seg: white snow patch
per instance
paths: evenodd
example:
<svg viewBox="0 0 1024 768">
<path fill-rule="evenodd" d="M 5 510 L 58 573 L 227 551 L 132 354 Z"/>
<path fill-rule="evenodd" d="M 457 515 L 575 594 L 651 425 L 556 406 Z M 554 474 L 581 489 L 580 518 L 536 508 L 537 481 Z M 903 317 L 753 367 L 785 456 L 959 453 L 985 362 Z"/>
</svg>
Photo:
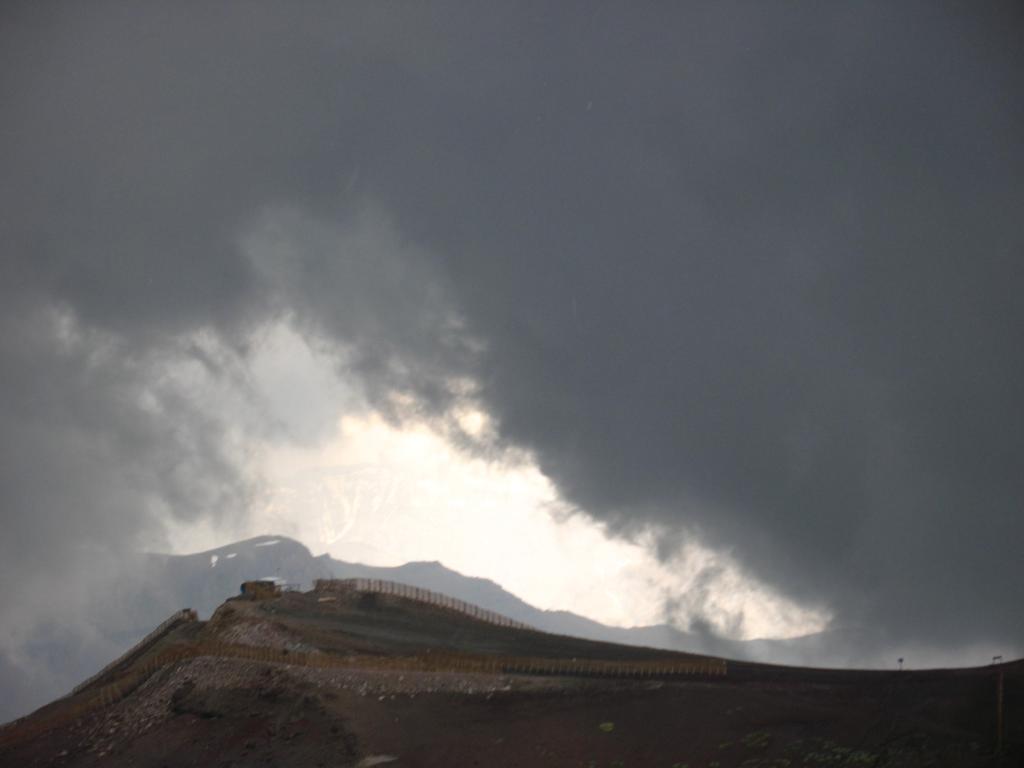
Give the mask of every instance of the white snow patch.
<svg viewBox="0 0 1024 768">
<path fill-rule="evenodd" d="M 256 543 L 254 546 L 257 547 L 263 547 L 275 545 L 281 542 L 280 540 L 275 539 L 269 541 Z"/>
<path fill-rule="evenodd" d="M 217 563 L 219 558 L 217 554 L 212 554 L 210 560 L 210 564 L 211 568 L 216 566 Z"/>
<path fill-rule="evenodd" d="M 231 559 L 237 556 L 237 553 L 233 552 L 225 555 L 226 559 Z"/>
</svg>

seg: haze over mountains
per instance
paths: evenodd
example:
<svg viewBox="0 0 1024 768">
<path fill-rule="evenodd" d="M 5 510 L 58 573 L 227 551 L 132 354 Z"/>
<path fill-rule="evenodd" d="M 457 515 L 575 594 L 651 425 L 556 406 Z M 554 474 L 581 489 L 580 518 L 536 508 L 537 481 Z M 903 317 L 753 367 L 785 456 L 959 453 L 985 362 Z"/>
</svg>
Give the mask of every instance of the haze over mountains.
<svg viewBox="0 0 1024 768">
<path fill-rule="evenodd" d="M 6 694 L 0 702 L 0 722 L 13 719 L 64 693 L 137 641 L 176 609 L 192 606 L 204 619 L 227 598 L 237 593 L 242 580 L 272 577 L 308 590 L 316 578 L 376 578 L 396 581 L 450 595 L 548 632 L 619 643 L 714 654 L 736 659 L 825 666 L 893 666 L 884 652 L 884 638 L 879 635 L 857 634 L 836 630 L 791 640 L 731 641 L 694 627 L 689 633 L 667 625 L 627 628 L 607 626 L 567 611 L 545 611 L 528 604 L 490 580 L 463 575 L 437 562 L 413 562 L 395 567 L 380 567 L 344 562 L 325 555 L 314 556 L 303 544 L 283 536 L 262 536 L 192 555 L 139 554 L 111 567 L 108 582 L 63 626 L 48 626 L 24 646 L 21 658 L 1 660 L 0 681 Z M 907 655 L 918 666 L 944 663 L 942 658 Z M 978 664 L 988 660 L 979 650 Z"/>
</svg>

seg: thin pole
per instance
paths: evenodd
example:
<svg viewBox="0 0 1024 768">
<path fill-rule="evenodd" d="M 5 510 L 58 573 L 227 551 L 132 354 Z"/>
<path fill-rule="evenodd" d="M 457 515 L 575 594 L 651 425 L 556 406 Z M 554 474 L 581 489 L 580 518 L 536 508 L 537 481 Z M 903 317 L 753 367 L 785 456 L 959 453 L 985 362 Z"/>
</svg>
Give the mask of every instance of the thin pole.
<svg viewBox="0 0 1024 768">
<path fill-rule="evenodd" d="M 997 679 L 997 745 L 996 754 L 1001 756 L 1003 749 L 1003 710 L 1004 688 L 1004 679 L 1003 670 L 999 669 Z"/>
</svg>

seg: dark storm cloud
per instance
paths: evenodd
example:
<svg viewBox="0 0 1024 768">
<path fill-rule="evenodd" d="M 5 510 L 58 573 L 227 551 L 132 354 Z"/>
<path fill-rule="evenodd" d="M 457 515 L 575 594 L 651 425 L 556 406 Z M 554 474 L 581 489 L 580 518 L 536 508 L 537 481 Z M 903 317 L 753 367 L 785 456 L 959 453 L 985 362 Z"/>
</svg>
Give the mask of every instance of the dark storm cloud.
<svg viewBox="0 0 1024 768">
<path fill-rule="evenodd" d="M 798 598 L 829 605 L 841 624 L 881 624 L 896 638 L 1020 643 L 1024 630 L 1015 603 L 1024 583 L 1013 553 L 1021 535 L 1021 303 L 1024 93 L 1017 35 L 1021 19 L 1011 6 L 691 4 L 672 12 L 572 5 L 419 6 L 249 4 L 192 6 L 6 4 L 1 27 L 4 293 L 32 307 L 65 306 L 81 326 L 115 338 L 115 364 L 102 378 L 81 378 L 85 360 L 56 360 L 41 340 L 5 321 L 5 394 L 58 380 L 51 399 L 68 407 L 50 419 L 31 409 L 15 413 L 21 429 L 37 433 L 33 466 L 64 455 L 77 467 L 55 491 L 28 468 L 6 479 L 5 526 L 22 534 L 23 518 L 45 505 L 53 538 L 76 490 L 118 473 L 62 440 L 63 430 L 112 435 L 115 446 L 142 428 L 145 450 L 130 450 L 142 468 L 162 443 L 150 412 L 110 415 L 64 394 L 65 381 L 81 381 L 81 396 L 102 399 L 151 375 L 124 362 L 179 346 L 187 335 L 204 328 L 244 355 L 249 330 L 278 316 L 358 351 L 354 358 L 371 394 L 408 389 L 437 413 L 452 402 L 451 380 L 473 375 L 506 443 L 529 447 L 568 499 L 625 534 L 651 523 L 728 548 L 754 574 Z M 100 526 L 136 525 L 132 502 L 110 507 L 85 493 L 76 513 Z M 223 461 L 195 474 L 211 487 L 238 482 L 238 469 Z M 265 254 L 281 210 L 291 212 L 279 261 Z M 148 493 L 189 504 L 139 469 Z M 20 431 L 4 431 L 4 452 L 22 451 Z M 215 426 L 198 406 L 182 423 Z"/>
</svg>

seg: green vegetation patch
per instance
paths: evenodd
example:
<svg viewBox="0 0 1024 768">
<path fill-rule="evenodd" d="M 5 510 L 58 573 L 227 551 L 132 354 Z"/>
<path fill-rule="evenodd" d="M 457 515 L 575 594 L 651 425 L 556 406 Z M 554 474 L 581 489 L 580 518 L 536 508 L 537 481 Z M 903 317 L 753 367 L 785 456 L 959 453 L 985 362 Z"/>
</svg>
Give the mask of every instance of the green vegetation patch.
<svg viewBox="0 0 1024 768">
<path fill-rule="evenodd" d="M 812 738 L 791 743 L 784 749 L 788 753 L 799 759 L 803 766 L 828 766 L 832 768 L 858 768 L 875 765 L 879 757 L 877 753 L 857 749 L 837 743 L 831 740 Z"/>
<path fill-rule="evenodd" d="M 773 739 L 771 733 L 765 730 L 760 730 L 751 732 L 746 734 L 740 739 L 740 743 L 745 747 L 749 749 L 753 749 L 762 750 L 767 748 Z"/>
</svg>

